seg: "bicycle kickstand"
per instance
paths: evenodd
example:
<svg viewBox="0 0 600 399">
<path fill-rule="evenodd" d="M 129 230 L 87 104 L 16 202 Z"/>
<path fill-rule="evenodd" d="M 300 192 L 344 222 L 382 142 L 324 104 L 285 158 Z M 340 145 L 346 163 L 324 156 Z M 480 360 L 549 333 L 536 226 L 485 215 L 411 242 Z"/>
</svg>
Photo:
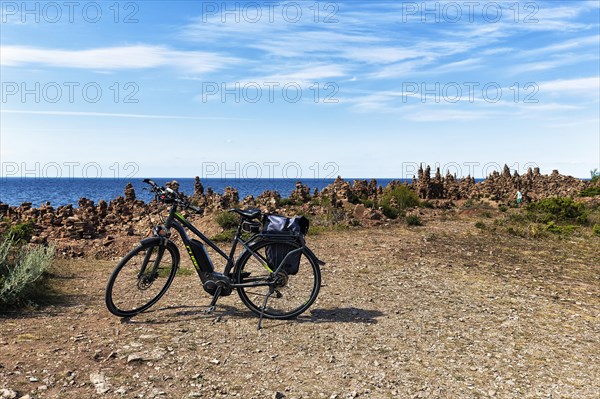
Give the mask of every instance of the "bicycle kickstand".
<svg viewBox="0 0 600 399">
<path fill-rule="evenodd" d="M 270 289 L 268 294 L 265 297 L 265 301 L 264 299 L 263 305 L 261 309 L 261 314 L 260 314 L 257 328 L 257 332 L 261 330 L 262 322 L 264 314 L 265 308 L 266 310 L 267 303 L 271 295 L 273 294 L 274 290 L 272 290 Z"/>
<path fill-rule="evenodd" d="M 207 308 L 205 312 L 208 314 L 212 314 L 216 308 L 216 304 L 219 298 L 222 291 L 222 287 L 218 286 L 216 289 L 210 304 L 208 308 Z"/>
</svg>

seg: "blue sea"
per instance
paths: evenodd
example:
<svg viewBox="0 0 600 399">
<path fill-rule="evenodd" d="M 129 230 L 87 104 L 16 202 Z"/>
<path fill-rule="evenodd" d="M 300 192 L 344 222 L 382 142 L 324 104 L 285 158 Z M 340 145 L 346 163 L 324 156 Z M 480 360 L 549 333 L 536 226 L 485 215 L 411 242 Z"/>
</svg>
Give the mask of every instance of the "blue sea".
<svg viewBox="0 0 600 399">
<path fill-rule="evenodd" d="M 96 203 L 102 199 L 109 201 L 119 196 L 123 196 L 125 186 L 130 182 L 133 184 L 138 199 L 148 201 L 153 198 L 150 192 L 142 190 L 148 186 L 142 182 L 143 178 L 129 179 L 122 179 L 102 178 L 98 179 L 84 178 L 38 178 L 0 177 L 0 202 L 15 206 L 19 205 L 25 202 L 31 202 L 35 208 L 48 201 L 54 206 L 72 204 L 76 206 L 80 198 L 84 197 L 92 200 Z M 221 194 L 228 185 L 237 189 L 241 200 L 252 193 L 255 197 L 267 190 L 276 190 L 285 198 L 295 189 L 297 179 L 229 179 L 214 178 L 201 180 L 205 190 L 209 187 Z M 334 182 L 334 179 L 301 179 L 302 183 L 310 187 L 312 192 L 315 188 L 321 189 Z M 190 195 L 194 193 L 194 178 L 174 178 L 180 183 L 180 191 Z M 157 184 L 162 185 L 174 179 L 158 178 L 152 178 Z M 387 186 L 393 179 L 377 179 L 378 185 Z M 351 182 L 355 179 L 346 179 Z"/>
</svg>

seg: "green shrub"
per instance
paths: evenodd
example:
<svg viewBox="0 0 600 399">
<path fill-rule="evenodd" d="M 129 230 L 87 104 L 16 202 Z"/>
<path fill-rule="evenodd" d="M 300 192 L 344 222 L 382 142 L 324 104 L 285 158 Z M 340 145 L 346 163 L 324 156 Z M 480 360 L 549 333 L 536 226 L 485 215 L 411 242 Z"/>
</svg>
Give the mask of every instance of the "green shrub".
<svg viewBox="0 0 600 399">
<path fill-rule="evenodd" d="M 297 202 L 292 199 L 288 198 L 281 198 L 279 202 L 279 206 L 285 207 L 286 206 L 293 206 L 298 205 Z"/>
<path fill-rule="evenodd" d="M 365 199 L 367 200 L 362 200 L 361 203 L 367 208 L 373 208 L 375 204 L 374 205 L 374 201 L 370 199 Z"/>
<path fill-rule="evenodd" d="M 509 208 L 505 205 L 501 205 L 499 208 L 500 211 L 503 212 L 507 212 Z"/>
<path fill-rule="evenodd" d="M 423 224 L 421 219 L 418 215 L 414 215 L 414 214 L 406 217 L 406 221 L 407 225 L 412 226 L 422 226 Z"/>
<path fill-rule="evenodd" d="M 591 179 L 592 182 L 596 182 L 596 181 L 600 180 L 600 171 L 599 173 L 598 169 L 595 169 L 590 171 Z"/>
<path fill-rule="evenodd" d="M 594 225 L 592 230 L 595 235 L 600 236 L 600 225 L 596 224 Z"/>
<path fill-rule="evenodd" d="M 430 201 L 423 201 L 422 203 L 421 201 L 421 206 L 425 208 L 433 209 L 435 207 L 433 203 Z"/>
<path fill-rule="evenodd" d="M 209 238 L 213 241 L 217 243 L 224 242 L 228 242 L 232 241 L 235 234 L 236 230 L 230 229 L 228 229 Z"/>
<path fill-rule="evenodd" d="M 19 244 L 16 240 L 11 238 L 5 240 L 0 243 L 0 307 L 28 305 L 43 294 L 44 282 L 44 276 L 51 264 L 54 258 L 54 247 L 28 246 Z"/>
<path fill-rule="evenodd" d="M 595 196 L 600 195 L 600 187 L 588 187 L 580 192 L 580 196 L 583 197 L 591 197 Z"/>
<path fill-rule="evenodd" d="M 546 230 L 552 233 L 557 234 L 569 234 L 573 233 L 576 229 L 576 226 L 570 225 L 558 225 L 554 222 L 551 221 L 546 224 Z"/>
<path fill-rule="evenodd" d="M 31 238 L 33 233 L 34 225 L 31 221 L 13 225 L 4 233 L 5 238 L 12 241 L 21 242 L 28 242 Z"/>
<path fill-rule="evenodd" d="M 309 228 L 308 235 L 313 236 L 320 235 L 326 232 L 333 231 L 344 231 L 348 230 L 348 226 L 342 225 L 343 224 L 338 224 L 336 225 L 329 226 L 315 225 L 311 225 Z"/>
<path fill-rule="evenodd" d="M 586 224 L 589 212 L 585 208 L 584 204 L 573 201 L 571 197 L 551 197 L 527 205 L 527 217 L 531 220 L 535 222 L 547 224 L 550 222 L 560 223 L 558 222 L 572 222 L 580 224 Z"/>
<path fill-rule="evenodd" d="M 474 199 L 472 198 L 470 198 L 466 200 L 463 205 L 463 208 L 468 209 L 472 208 L 476 206 L 476 203 Z"/>
<path fill-rule="evenodd" d="M 239 222 L 239 216 L 233 212 L 229 212 L 225 211 L 218 214 L 216 218 L 216 223 L 217 221 L 218 225 L 224 229 L 230 229 L 235 228 L 238 226 Z"/>
<path fill-rule="evenodd" d="M 361 203 L 361 199 L 356 195 L 352 192 L 350 192 L 350 195 L 348 199 L 348 202 L 355 205 Z"/>
<path fill-rule="evenodd" d="M 327 207 L 332 206 L 332 199 L 329 197 L 323 197 L 320 202 L 320 206 Z"/>
<path fill-rule="evenodd" d="M 403 212 L 386 205 L 382 205 L 382 212 L 387 218 L 394 219 L 398 218 L 399 216 L 403 216 Z"/>
<path fill-rule="evenodd" d="M 519 232 L 517 232 L 517 231 L 514 227 L 510 226 L 508 227 L 507 228 L 507 233 L 508 233 L 515 236 L 519 236 Z"/>
<path fill-rule="evenodd" d="M 484 229 L 486 228 L 486 224 L 482 221 L 479 221 L 475 223 L 475 227 L 483 230 Z"/>
<path fill-rule="evenodd" d="M 399 186 L 385 192 L 381 202 L 384 215 L 389 218 L 394 219 L 402 215 L 405 208 L 417 206 L 421 203 L 416 193 L 405 186 Z"/>
</svg>

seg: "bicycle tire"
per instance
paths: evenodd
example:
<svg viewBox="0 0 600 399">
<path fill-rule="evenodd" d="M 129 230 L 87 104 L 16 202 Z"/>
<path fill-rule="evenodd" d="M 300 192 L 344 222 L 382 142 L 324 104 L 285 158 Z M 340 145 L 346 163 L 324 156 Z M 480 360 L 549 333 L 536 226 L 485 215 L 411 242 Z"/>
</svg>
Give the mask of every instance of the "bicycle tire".
<svg viewBox="0 0 600 399">
<path fill-rule="evenodd" d="M 263 317 L 273 319 L 291 319 L 295 318 L 307 310 L 317 298 L 321 284 L 321 274 L 318 262 L 310 252 L 305 249 L 301 253 L 301 263 L 297 274 L 291 275 L 286 275 L 287 281 L 285 285 L 277 289 L 277 293 L 269 298 Z M 235 282 L 243 284 L 262 279 L 266 280 L 271 275 L 249 251 L 244 251 L 236 263 L 234 274 Z M 269 291 L 269 287 L 238 287 L 237 290 L 241 300 L 255 314 L 260 315 L 265 297 Z M 272 241 L 274 240 L 262 240 L 251 246 L 251 250 L 259 254 L 266 260 L 266 248 L 271 244 L 289 245 L 291 249 L 299 248 L 299 244 L 294 242 Z M 273 271 L 277 266 L 270 266 Z"/>
<path fill-rule="evenodd" d="M 179 252 L 173 243 L 169 242 L 164 248 L 164 253 L 160 254 L 160 243 L 155 242 L 148 244 L 143 244 L 137 247 L 124 256 L 112 273 L 107 285 L 105 299 L 107 308 L 112 314 L 122 317 L 131 317 L 148 309 L 153 305 L 164 295 L 174 279 L 179 263 Z M 122 291 L 122 287 L 126 292 L 132 293 L 134 305 L 126 305 L 127 299 Z M 148 256 L 149 258 L 143 275 L 139 276 L 143 261 Z M 159 263 L 155 275 L 151 276 L 154 263 L 158 259 Z M 139 300 L 134 298 L 139 296 Z"/>
</svg>

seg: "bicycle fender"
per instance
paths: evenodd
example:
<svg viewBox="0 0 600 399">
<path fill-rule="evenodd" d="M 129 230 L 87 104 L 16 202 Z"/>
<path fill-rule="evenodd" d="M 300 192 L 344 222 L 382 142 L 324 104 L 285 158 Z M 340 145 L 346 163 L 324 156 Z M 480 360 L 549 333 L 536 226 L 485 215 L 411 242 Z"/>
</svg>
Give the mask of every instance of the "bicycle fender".
<svg viewBox="0 0 600 399">
<path fill-rule="evenodd" d="M 314 259 L 319 266 L 325 266 L 326 264 L 327 263 L 323 261 L 317 258 L 317 257 L 311 249 L 307 247 L 305 247 L 305 248 L 309 255 L 310 256 Z"/>
</svg>

